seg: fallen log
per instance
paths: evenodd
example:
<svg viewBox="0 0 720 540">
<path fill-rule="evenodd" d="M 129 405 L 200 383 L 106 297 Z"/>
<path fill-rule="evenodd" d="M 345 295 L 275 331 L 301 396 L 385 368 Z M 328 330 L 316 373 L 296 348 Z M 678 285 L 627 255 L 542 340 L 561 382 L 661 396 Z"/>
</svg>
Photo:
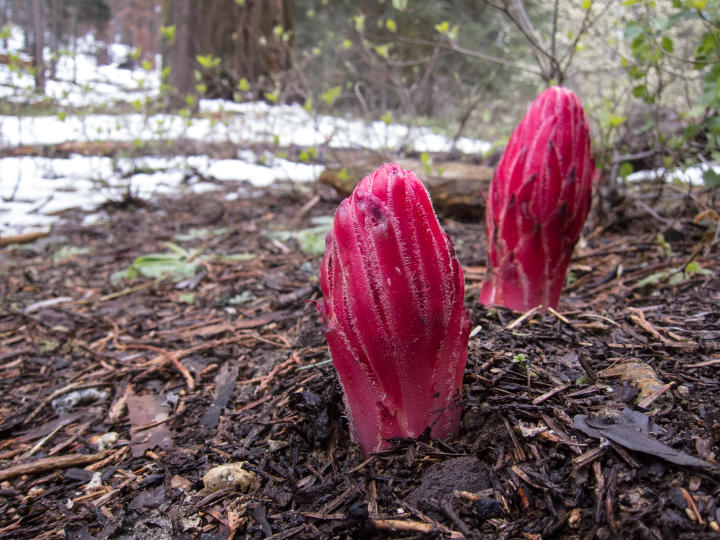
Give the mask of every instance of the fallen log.
<svg viewBox="0 0 720 540">
<path fill-rule="evenodd" d="M 423 182 L 428 190 L 436 211 L 446 216 L 462 219 L 483 219 L 485 204 L 483 194 L 487 189 L 493 174 L 493 168 L 485 166 L 454 161 L 439 162 L 429 167 L 423 165 L 419 159 L 409 158 L 399 158 L 394 161 L 405 169 L 412 170 Z M 343 197 L 348 196 L 361 179 L 382 164 L 381 160 L 373 159 L 343 167 L 337 166 L 329 166 L 320 174 L 319 181 L 334 188 Z"/>
</svg>

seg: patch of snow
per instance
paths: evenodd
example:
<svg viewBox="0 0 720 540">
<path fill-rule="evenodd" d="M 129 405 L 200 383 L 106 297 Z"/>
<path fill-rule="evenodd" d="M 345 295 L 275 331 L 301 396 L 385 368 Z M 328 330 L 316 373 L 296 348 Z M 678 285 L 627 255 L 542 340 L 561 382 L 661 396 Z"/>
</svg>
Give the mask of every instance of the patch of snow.
<svg viewBox="0 0 720 540">
<path fill-rule="evenodd" d="M 627 180 L 631 182 L 650 181 L 654 181 L 663 178 L 667 181 L 671 182 L 676 180 L 686 184 L 690 184 L 694 186 L 702 186 L 705 184 L 703 174 L 711 168 L 715 172 L 720 174 L 720 166 L 712 164 L 705 163 L 700 165 L 691 167 L 684 169 L 679 168 L 670 170 L 663 168 L 652 170 L 646 170 L 635 172 L 627 176 Z"/>
<path fill-rule="evenodd" d="M 113 159 L 106 157 L 93 157 L 74 155 L 67 159 L 56 159 L 36 157 L 0 158 L 1 181 L 0 195 L 5 201 L 0 212 L 0 233 L 9 234 L 46 227 L 54 221 L 58 213 L 71 208 L 95 209 L 99 205 L 128 191 L 142 198 L 149 198 L 158 194 L 174 194 L 182 191 L 201 192 L 216 190 L 222 182 L 248 181 L 255 186 L 265 186 L 278 179 L 288 179 L 298 182 L 314 181 L 321 172 L 323 166 L 290 162 L 283 159 L 271 158 L 260 164 L 254 154 L 244 150 L 241 159 L 214 160 L 206 156 L 175 157 L 171 158 L 151 157 Z"/>
</svg>

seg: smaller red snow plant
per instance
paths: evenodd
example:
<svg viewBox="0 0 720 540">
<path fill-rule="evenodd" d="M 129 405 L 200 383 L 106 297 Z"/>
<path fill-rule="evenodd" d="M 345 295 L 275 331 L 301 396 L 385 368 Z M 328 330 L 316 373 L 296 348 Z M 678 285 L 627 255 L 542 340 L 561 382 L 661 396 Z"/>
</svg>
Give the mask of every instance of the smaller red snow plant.
<svg viewBox="0 0 720 540">
<path fill-rule="evenodd" d="M 587 120 L 579 100 L 573 92 L 563 87 L 551 87 L 537 96 L 512 134 L 506 149 L 495 171 L 487 199 L 486 224 L 489 276 L 482 288 L 479 300 L 482 304 L 504 306 L 524 313 L 537 306 L 556 308 L 574 247 L 578 240 L 590 208 L 594 168 Z"/>
<path fill-rule="evenodd" d="M 429 426 L 433 437 L 442 438 L 457 433 L 461 409 L 459 401 L 471 322 L 469 312 L 464 306 L 464 277 L 450 241 L 439 224 L 424 186 L 414 174 L 394 164 L 386 164 L 362 180 L 351 195 L 340 204 L 335 215 L 333 227 L 326 239 L 326 252 L 322 262 L 320 280 L 323 296 L 315 305 L 322 318 L 332 358 L 343 388 L 352 435 L 367 453 L 387 447 L 387 439 L 395 437 L 418 437 Z"/>
</svg>

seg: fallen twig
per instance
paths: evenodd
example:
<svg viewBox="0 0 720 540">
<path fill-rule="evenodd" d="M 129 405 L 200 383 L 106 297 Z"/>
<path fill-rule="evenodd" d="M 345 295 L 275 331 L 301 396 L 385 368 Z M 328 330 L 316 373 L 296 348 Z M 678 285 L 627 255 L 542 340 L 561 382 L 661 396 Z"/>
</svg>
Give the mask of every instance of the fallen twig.
<svg viewBox="0 0 720 540">
<path fill-rule="evenodd" d="M 34 461 L 10 467 L 0 470 L 0 482 L 19 476 L 44 472 L 78 466 L 82 466 L 90 464 L 100 460 L 115 452 L 114 450 L 108 450 L 94 454 L 77 454 L 62 456 L 44 458 Z"/>
</svg>

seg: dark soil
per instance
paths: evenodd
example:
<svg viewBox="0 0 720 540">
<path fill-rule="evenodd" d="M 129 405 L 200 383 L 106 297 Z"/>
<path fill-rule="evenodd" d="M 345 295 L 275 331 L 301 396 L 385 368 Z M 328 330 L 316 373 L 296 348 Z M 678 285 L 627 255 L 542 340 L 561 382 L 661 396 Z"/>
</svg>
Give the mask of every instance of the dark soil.
<svg viewBox="0 0 720 540">
<path fill-rule="evenodd" d="M 84 226 L 80 212 L 69 212 L 48 238 L 0 250 L 0 293 L 0 536 L 16 538 L 493 538 L 716 538 L 720 529 L 720 487 L 716 465 L 720 456 L 720 261 L 717 220 L 709 192 L 635 186 L 602 220 L 592 216 L 571 268 L 572 273 L 558 312 L 525 317 L 503 309 L 485 309 L 475 303 L 484 271 L 484 226 L 442 219 L 466 271 L 467 298 L 475 325 L 464 382 L 464 411 L 459 440 L 398 440 L 392 449 L 366 458 L 350 439 L 339 387 L 318 317 L 308 299 L 319 298 L 317 279 L 320 255 L 303 253 L 294 239 L 266 236 L 266 232 L 310 228 L 312 216 L 331 216 L 339 200 L 322 185 L 296 186 L 280 183 L 264 190 L 243 186 L 235 201 L 224 191 L 105 208 L 103 221 Z M 126 269 L 138 255 L 168 251 L 167 241 L 194 253 L 198 273 L 180 279 L 139 277 L 112 284 L 111 274 Z M 203 487 L 203 476 L 215 466 L 242 462 L 232 476 L 247 483 L 222 483 L 216 492 Z M 617 417 L 625 407 L 652 418 L 649 435 Z M 575 427 L 575 415 L 585 415 L 603 437 L 593 438 Z M 255 255 L 249 261 L 220 256 L 240 253 Z"/>
</svg>

